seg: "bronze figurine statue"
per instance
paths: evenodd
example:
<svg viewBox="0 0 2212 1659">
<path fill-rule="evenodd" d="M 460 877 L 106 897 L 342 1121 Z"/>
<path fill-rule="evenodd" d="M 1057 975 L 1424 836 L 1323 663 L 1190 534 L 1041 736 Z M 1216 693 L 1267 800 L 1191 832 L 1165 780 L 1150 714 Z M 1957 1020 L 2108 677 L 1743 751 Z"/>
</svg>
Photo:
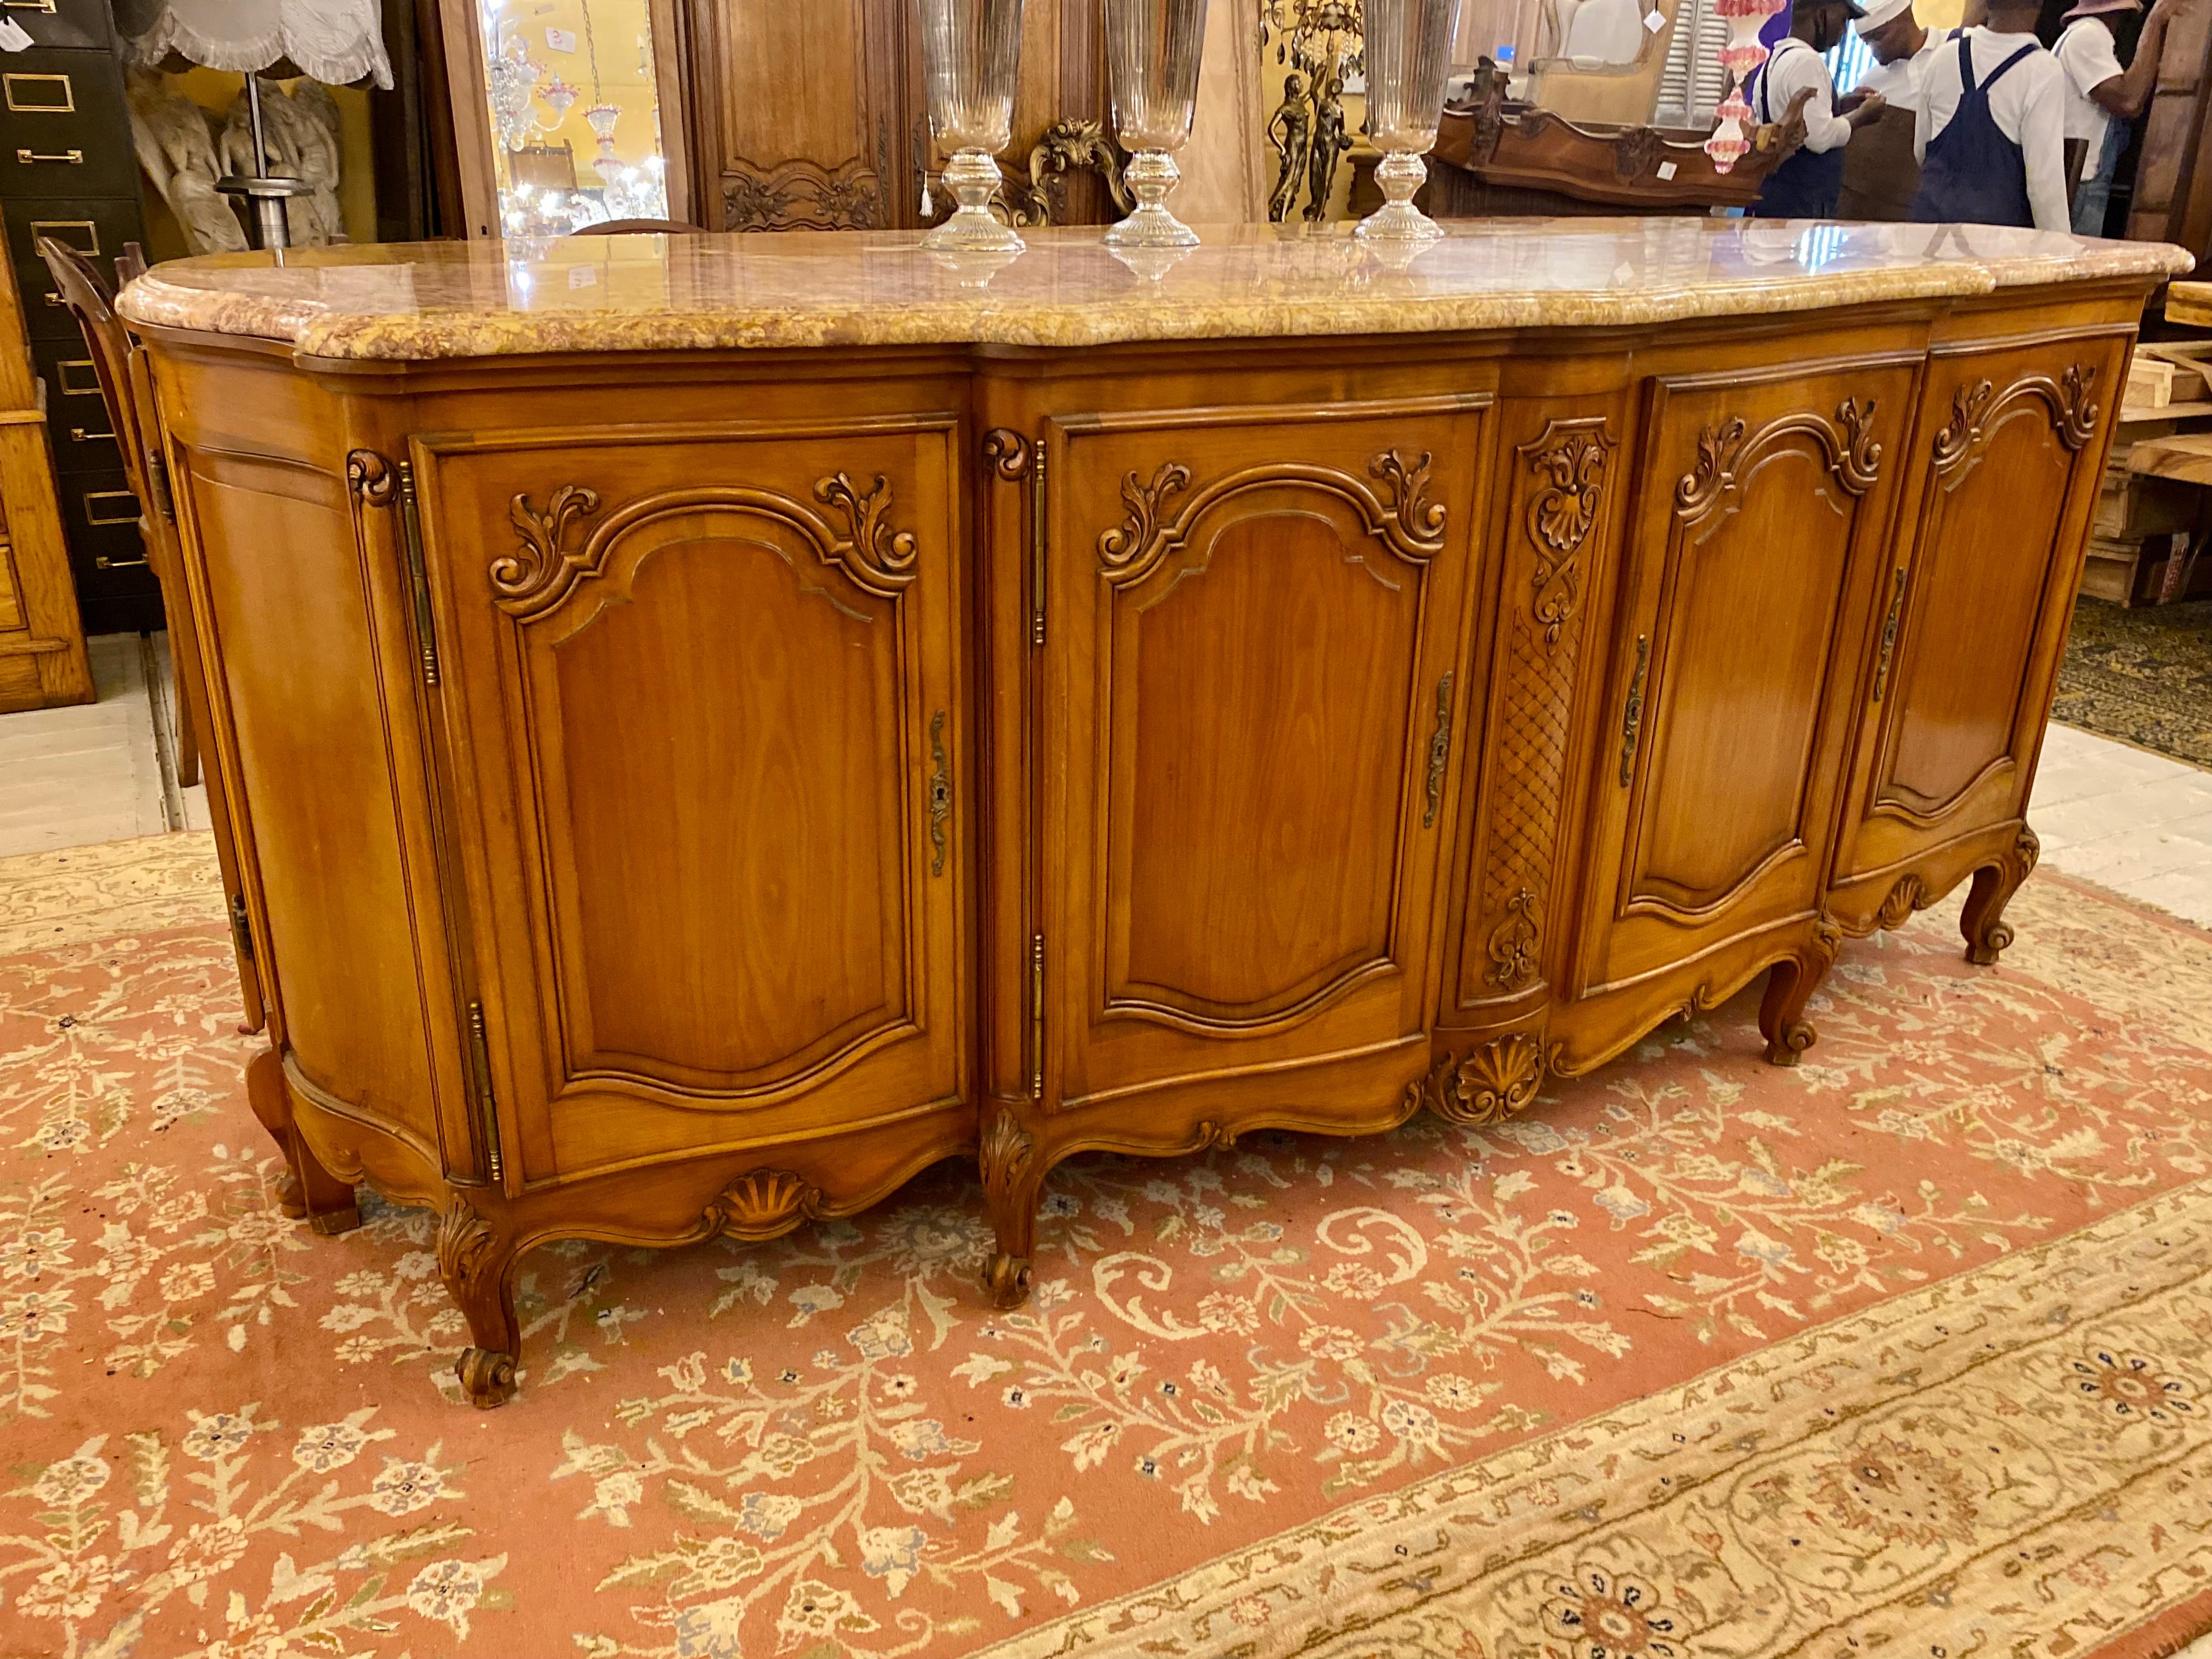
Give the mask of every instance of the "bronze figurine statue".
<svg viewBox="0 0 2212 1659">
<path fill-rule="evenodd" d="M 1271 222 L 1283 222 L 1295 203 L 1307 167 L 1311 147 L 1313 117 L 1306 99 L 1304 81 L 1294 71 L 1285 76 L 1284 100 L 1269 119 L 1267 132 L 1269 143 L 1281 153 L 1277 180 L 1270 195 L 1268 215 Z"/>
<path fill-rule="evenodd" d="M 1307 222 L 1318 224 L 1326 218 L 1334 178 L 1340 156 L 1353 149 L 1353 140 L 1346 129 L 1346 119 L 1341 100 L 1345 85 L 1340 77 L 1329 80 L 1325 95 L 1316 100 L 1309 169 L 1310 197 L 1303 216 Z"/>
</svg>

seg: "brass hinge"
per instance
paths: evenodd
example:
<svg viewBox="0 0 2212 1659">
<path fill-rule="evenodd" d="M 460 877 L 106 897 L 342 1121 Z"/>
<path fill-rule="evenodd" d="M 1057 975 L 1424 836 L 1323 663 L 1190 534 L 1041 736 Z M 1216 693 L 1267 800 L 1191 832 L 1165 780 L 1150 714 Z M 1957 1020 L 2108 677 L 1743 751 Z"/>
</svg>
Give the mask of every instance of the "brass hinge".
<svg viewBox="0 0 2212 1659">
<path fill-rule="evenodd" d="M 425 684 L 434 688 L 441 684 L 434 621 L 426 571 L 416 494 L 411 464 L 404 460 L 397 464 L 403 547 L 411 586 L 422 670 Z"/>
<path fill-rule="evenodd" d="M 1030 972 L 1030 1023 L 1031 1026 L 1030 1092 L 1033 1098 L 1042 1101 L 1043 1095 L 1045 1030 L 1045 939 L 1042 933 L 1033 936 Z"/>
<path fill-rule="evenodd" d="M 240 956 L 250 962 L 255 956 L 247 910 L 242 894 L 233 894 L 230 899 L 230 921 L 237 951 Z"/>
<path fill-rule="evenodd" d="M 1031 526 L 1032 580 L 1030 634 L 1033 647 L 1042 647 L 1045 641 L 1048 508 L 1046 440 L 1041 434 L 1033 445 L 1031 489 L 1032 523 Z"/>
<path fill-rule="evenodd" d="M 155 498 L 155 505 L 163 519 L 172 524 L 176 523 L 176 515 L 166 459 L 158 450 L 150 450 L 146 457 L 147 471 L 151 492 Z"/>
<path fill-rule="evenodd" d="M 470 1070 L 483 1136 L 489 1180 L 495 1184 L 502 1183 L 503 1175 L 495 1099 L 493 1091 L 484 1016 L 480 1000 L 471 1000 L 467 1006 Z"/>
</svg>

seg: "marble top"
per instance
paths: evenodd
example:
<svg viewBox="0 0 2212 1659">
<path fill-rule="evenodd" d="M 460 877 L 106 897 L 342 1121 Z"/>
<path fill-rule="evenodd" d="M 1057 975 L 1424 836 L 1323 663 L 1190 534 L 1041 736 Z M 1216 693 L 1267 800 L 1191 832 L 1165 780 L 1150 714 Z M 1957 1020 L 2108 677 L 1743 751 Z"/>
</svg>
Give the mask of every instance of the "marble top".
<svg viewBox="0 0 2212 1659">
<path fill-rule="evenodd" d="M 1067 347 L 1144 340 L 1317 336 L 1635 324 L 1946 296 L 2109 276 L 2154 278 L 2188 271 L 2192 259 L 2179 247 L 1991 227 L 1654 218 L 1459 221 L 1418 255 L 1382 255 L 1352 237 L 1350 226 L 1200 226 L 1202 245 L 1162 265 L 1134 270 L 1085 228 L 1034 231 L 1019 256 L 946 256 L 921 251 L 915 232 L 604 236 L 354 246 L 208 256 L 164 264 L 126 288 L 118 307 L 132 322 L 288 342 L 303 357 L 404 361 L 543 353 L 951 343 Z"/>
</svg>

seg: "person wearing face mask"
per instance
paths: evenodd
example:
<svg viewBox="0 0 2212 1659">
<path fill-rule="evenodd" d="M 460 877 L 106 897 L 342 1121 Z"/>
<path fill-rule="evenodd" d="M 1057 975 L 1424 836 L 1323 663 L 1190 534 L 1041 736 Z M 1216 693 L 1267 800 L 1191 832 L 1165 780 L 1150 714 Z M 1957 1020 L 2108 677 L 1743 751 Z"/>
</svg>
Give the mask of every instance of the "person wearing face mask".
<svg viewBox="0 0 2212 1659">
<path fill-rule="evenodd" d="M 1919 180 L 1920 166 L 1914 152 L 1916 117 L 1920 100 L 1920 79 L 1934 53 L 1953 37 L 1954 30 L 1928 30 L 1916 19 L 1912 0 L 1874 0 L 1853 27 L 1875 61 L 1859 82 L 1857 90 L 1881 94 L 1885 106 L 1878 117 L 1856 131 L 1847 151 L 1837 216 L 1844 219 L 1898 222 L 1908 219 Z"/>
<path fill-rule="evenodd" d="M 2065 233 L 2071 226 L 2063 165 L 2065 73 L 2034 36 L 2039 0 L 1988 0 L 1986 21 L 1967 27 L 1932 56 L 1921 79 L 1915 145 L 1923 171 L 1911 215 L 1919 222 L 2002 225 Z"/>
<path fill-rule="evenodd" d="M 1835 216 L 1844 173 L 1844 149 L 1856 129 L 1876 118 L 1885 104 L 1880 94 L 1852 95 L 1839 112 L 1824 55 L 1838 42 L 1850 21 L 1864 15 L 1856 0 L 1796 0 L 1790 31 L 1759 71 L 1753 109 L 1762 125 L 1788 120 L 1791 110 L 1802 104 L 1806 131 L 1803 143 L 1766 177 L 1753 212 L 1758 216 L 1774 218 L 1826 218 Z"/>
</svg>

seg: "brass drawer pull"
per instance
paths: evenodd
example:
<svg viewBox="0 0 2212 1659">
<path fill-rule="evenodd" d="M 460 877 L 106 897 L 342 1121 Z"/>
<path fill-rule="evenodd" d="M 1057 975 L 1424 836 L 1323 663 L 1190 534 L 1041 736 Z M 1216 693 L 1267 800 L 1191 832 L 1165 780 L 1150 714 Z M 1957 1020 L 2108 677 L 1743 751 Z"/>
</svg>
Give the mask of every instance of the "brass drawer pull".
<svg viewBox="0 0 2212 1659">
<path fill-rule="evenodd" d="M 18 164 L 54 163 L 82 165 L 84 160 L 82 149 L 74 148 L 63 152 L 51 153 L 40 153 L 27 148 L 18 148 L 15 154 Z"/>
<path fill-rule="evenodd" d="M 1632 782 L 1635 760 L 1639 741 L 1650 652 L 1649 636 L 1638 635 L 1637 641 L 1637 663 L 1625 707 L 1622 723 L 1622 750 L 1620 773 L 1620 782 L 1625 787 Z"/>
<path fill-rule="evenodd" d="M 1449 672 L 1437 682 L 1436 721 L 1429 750 L 1426 781 L 1426 801 L 1422 823 L 1423 829 L 1434 828 L 1439 806 L 1442 783 L 1448 760 L 1452 720 L 1450 698 L 1454 676 Z"/>
<path fill-rule="evenodd" d="M 89 432 L 80 427 L 72 427 L 70 430 L 70 436 L 73 441 L 81 442 L 100 441 L 115 441 L 117 435 L 112 431 L 97 432 Z"/>
<path fill-rule="evenodd" d="M 73 82 L 68 74 L 18 71 L 0 74 L 0 94 L 4 94 L 5 107 L 11 112 L 40 113 L 68 113 L 76 112 Z"/>
<path fill-rule="evenodd" d="M 1872 691 L 1872 702 L 1878 703 L 1882 701 L 1900 623 L 1901 607 L 1907 584 L 1907 570 L 1900 568 L 1895 571 L 1893 596 L 1881 636 L 1877 671 Z"/>
<path fill-rule="evenodd" d="M 88 525 L 101 526 L 137 523 L 142 516 L 142 507 L 134 493 L 126 489 L 86 492 L 82 499 Z M 120 511 L 110 510 L 112 503 L 125 504 Z"/>
<path fill-rule="evenodd" d="M 947 847 L 947 824 L 951 810 L 952 795 L 948 759 L 943 740 L 946 714 L 942 710 L 934 712 L 928 729 L 933 767 L 928 784 L 927 805 L 928 830 L 933 848 L 932 877 L 941 877 L 945 872 Z"/>
<path fill-rule="evenodd" d="M 47 15 L 54 15 L 56 9 L 55 0 L 0 0 L 0 9 L 34 10 Z"/>
<path fill-rule="evenodd" d="M 144 556 L 131 560 L 114 560 L 104 555 L 95 556 L 94 564 L 96 568 L 103 571 L 145 567 L 149 562 Z"/>
</svg>

